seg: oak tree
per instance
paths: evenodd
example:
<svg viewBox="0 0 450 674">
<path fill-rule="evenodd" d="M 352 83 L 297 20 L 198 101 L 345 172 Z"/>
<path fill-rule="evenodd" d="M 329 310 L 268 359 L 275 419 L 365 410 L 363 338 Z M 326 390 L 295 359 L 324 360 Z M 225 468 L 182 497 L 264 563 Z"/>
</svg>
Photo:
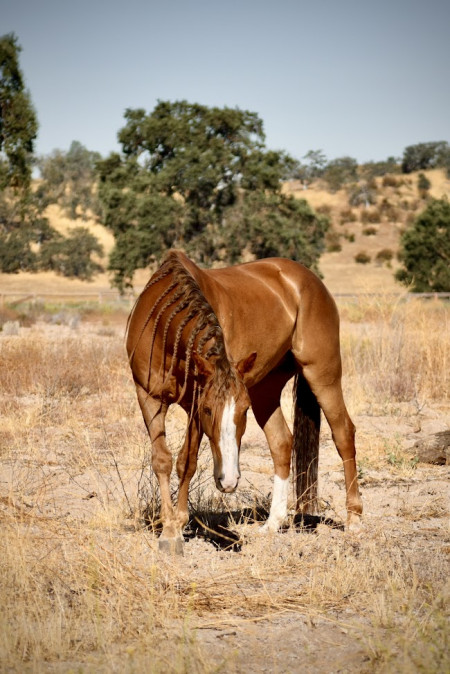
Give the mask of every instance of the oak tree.
<svg viewBox="0 0 450 674">
<path fill-rule="evenodd" d="M 302 257 L 316 261 L 317 253 L 306 249 L 308 237 L 303 235 L 288 198 L 281 195 L 281 182 L 288 174 L 295 161 L 286 154 L 266 149 L 262 122 L 256 113 L 233 108 L 213 108 L 184 101 L 172 102 L 160 101 L 150 114 L 141 109 L 128 109 L 125 114 L 126 125 L 117 134 L 123 150 L 99 162 L 99 194 L 103 207 L 103 221 L 113 232 L 116 242 L 110 260 L 110 268 L 114 273 L 114 282 L 120 289 L 130 284 L 135 270 L 159 259 L 170 246 L 184 247 L 198 262 L 211 263 L 217 260 L 227 262 L 249 244 L 256 230 L 268 226 L 267 241 L 275 212 L 291 224 L 290 235 L 279 234 L 271 245 L 251 245 L 254 255 L 278 254 Z M 258 224 L 250 225 L 251 202 L 256 207 Z M 241 224 L 233 225 L 238 214 L 242 217 Z M 323 222 L 317 224 L 317 232 L 322 232 Z"/>
</svg>

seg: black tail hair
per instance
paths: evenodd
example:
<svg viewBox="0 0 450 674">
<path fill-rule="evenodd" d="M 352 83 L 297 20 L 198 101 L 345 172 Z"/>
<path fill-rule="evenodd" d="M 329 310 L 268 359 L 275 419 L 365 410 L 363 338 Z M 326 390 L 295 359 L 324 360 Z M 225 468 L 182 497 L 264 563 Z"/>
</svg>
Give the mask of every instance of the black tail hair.
<svg viewBox="0 0 450 674">
<path fill-rule="evenodd" d="M 320 407 L 314 394 L 302 373 L 298 373 L 295 378 L 294 385 L 294 399 L 295 411 L 294 416 L 292 461 L 296 488 L 296 511 L 311 515 L 317 514 L 318 461 L 319 455 Z"/>
</svg>

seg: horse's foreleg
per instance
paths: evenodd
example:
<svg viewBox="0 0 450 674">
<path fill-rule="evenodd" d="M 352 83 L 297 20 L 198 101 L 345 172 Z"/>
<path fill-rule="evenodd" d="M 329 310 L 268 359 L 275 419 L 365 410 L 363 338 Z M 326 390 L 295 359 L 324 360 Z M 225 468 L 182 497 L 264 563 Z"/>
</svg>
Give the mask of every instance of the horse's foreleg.
<svg viewBox="0 0 450 674">
<path fill-rule="evenodd" d="M 168 407 L 159 400 L 152 397 L 140 386 L 136 384 L 137 395 L 139 403 L 150 438 L 152 446 L 152 468 L 159 482 L 161 502 L 161 518 L 163 529 L 159 542 L 160 548 L 172 549 L 176 552 L 182 552 L 182 542 L 171 499 L 170 484 L 170 479 L 172 468 L 172 455 L 166 444 L 165 420 Z"/>
<path fill-rule="evenodd" d="M 188 521 L 188 500 L 189 484 L 196 470 L 198 453 L 202 432 L 198 418 L 193 418 L 188 425 L 183 447 L 178 456 L 176 467 L 178 476 L 180 481 L 179 488 L 178 501 L 176 511 L 177 519 L 181 532 Z"/>
<path fill-rule="evenodd" d="M 271 453 L 274 465 L 274 480 L 271 504 L 269 518 L 263 526 L 262 531 L 271 531 L 276 532 L 283 523 L 286 518 L 287 514 L 289 479 L 292 445 L 292 435 L 286 423 L 280 407 L 278 407 L 266 423 L 263 429 L 267 439 Z"/>
<path fill-rule="evenodd" d="M 250 391 L 253 412 L 258 423 L 263 430 L 267 439 L 274 465 L 274 480 L 271 505 L 268 520 L 261 528 L 261 532 L 277 531 L 287 517 L 287 511 L 289 480 L 292 445 L 292 435 L 287 425 L 280 406 L 280 397 L 283 386 L 287 378 L 286 374 L 282 373 L 278 375 L 273 375 Z"/>
</svg>

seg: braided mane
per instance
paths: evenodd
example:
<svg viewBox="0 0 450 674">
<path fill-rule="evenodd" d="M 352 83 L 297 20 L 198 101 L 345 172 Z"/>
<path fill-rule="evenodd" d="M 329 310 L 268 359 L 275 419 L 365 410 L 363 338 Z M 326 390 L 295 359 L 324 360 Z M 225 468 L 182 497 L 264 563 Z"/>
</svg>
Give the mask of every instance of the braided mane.
<svg viewBox="0 0 450 674">
<path fill-rule="evenodd" d="M 215 312 L 203 294 L 196 280 L 186 268 L 175 251 L 170 251 L 156 274 L 149 281 L 142 292 L 141 298 L 148 289 L 166 279 L 169 283 L 150 308 L 142 327 L 138 338 L 129 358 L 131 365 L 137 347 L 148 325 L 152 324 L 150 343 L 147 382 L 147 390 L 149 389 L 152 372 L 152 356 L 157 334 L 162 332 L 163 380 L 168 381 L 172 374 L 177 361 L 184 357 L 185 363 L 184 380 L 179 398 L 180 401 L 186 391 L 194 346 L 195 351 L 207 359 L 213 359 L 215 367 L 214 374 L 207 386 L 216 386 L 218 396 L 224 391 L 226 381 L 236 378 L 227 356 L 223 333 Z M 182 315 L 173 338 L 173 347 L 168 351 L 168 338 L 170 331 L 174 329 L 173 322 L 177 315 Z M 192 323 L 189 334 L 185 336 L 183 353 L 179 353 L 183 332 L 189 323 Z M 166 369 L 167 356 L 171 359 L 170 366 Z M 197 382 L 194 383 L 194 399 L 197 389 Z"/>
</svg>

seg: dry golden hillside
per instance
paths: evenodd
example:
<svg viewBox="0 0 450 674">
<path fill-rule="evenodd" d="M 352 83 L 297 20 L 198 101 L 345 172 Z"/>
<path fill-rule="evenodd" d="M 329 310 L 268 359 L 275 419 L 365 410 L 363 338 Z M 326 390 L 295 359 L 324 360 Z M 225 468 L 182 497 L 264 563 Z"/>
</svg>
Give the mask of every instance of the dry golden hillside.
<svg viewBox="0 0 450 674">
<path fill-rule="evenodd" d="M 304 190 L 299 182 L 292 182 L 285 185 L 285 192 L 307 200 L 313 209 L 326 214 L 331 218 L 333 238 L 330 237 L 328 248 L 337 238 L 342 250 L 333 252 L 327 252 L 321 257 L 320 268 L 326 284 L 333 293 L 402 292 L 403 287 L 394 281 L 394 272 L 398 264 L 396 260 L 401 232 L 409 225 L 417 214 L 425 208 L 426 202 L 418 193 L 418 172 L 407 175 L 394 175 L 376 179 L 376 203 L 372 206 L 350 207 L 346 189 L 331 194 L 319 181 Z M 442 168 L 424 172 L 431 184 L 429 195 L 435 198 L 450 197 L 450 181 Z M 394 256 L 390 266 L 376 260 L 377 253 L 386 249 L 392 251 Z M 372 260 L 366 264 L 356 263 L 354 257 L 361 252 L 365 252 Z"/>
<path fill-rule="evenodd" d="M 420 197 L 417 184 L 418 174 L 394 175 L 376 179 L 376 203 L 368 208 L 362 206 L 350 208 L 346 189 L 331 194 L 319 181 L 304 189 L 298 181 L 287 182 L 283 188 L 285 192 L 307 200 L 314 210 L 327 214 L 331 218 L 332 228 L 327 240 L 327 249 L 320 261 L 320 268 L 326 284 L 333 293 L 402 292 L 403 288 L 394 281 L 394 274 L 400 234 L 403 230 L 425 206 L 425 201 Z M 47 272 L 38 274 L 23 273 L 12 275 L 0 274 L 0 293 L 97 293 L 111 290 L 107 273 L 98 275 L 91 283 L 63 278 L 53 273 Z M 114 242 L 111 232 L 93 220 L 69 220 L 58 205 L 50 205 L 46 213 L 51 225 L 61 232 L 66 233 L 74 226 L 85 226 L 100 240 L 107 255 L 111 250 Z M 424 172 L 431 182 L 430 195 L 437 198 L 450 195 L 450 181 L 442 168 Z M 392 251 L 393 259 L 389 266 L 376 260 L 377 253 L 387 249 Z M 139 270 L 135 277 L 135 289 L 140 290 L 148 277 L 148 270 Z M 354 257 L 364 251 L 372 260 L 366 264 L 356 263 Z M 340 250 L 331 250 L 338 243 Z"/>
</svg>

